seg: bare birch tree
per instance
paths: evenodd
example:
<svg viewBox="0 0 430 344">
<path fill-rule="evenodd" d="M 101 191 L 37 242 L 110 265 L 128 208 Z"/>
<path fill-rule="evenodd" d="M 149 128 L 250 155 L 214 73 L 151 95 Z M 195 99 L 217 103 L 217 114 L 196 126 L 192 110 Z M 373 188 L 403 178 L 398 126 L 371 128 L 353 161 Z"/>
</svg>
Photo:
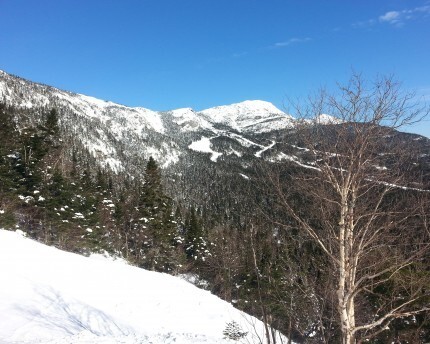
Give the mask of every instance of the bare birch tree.
<svg viewBox="0 0 430 344">
<path fill-rule="evenodd" d="M 272 183 L 276 189 L 279 202 L 289 215 L 286 228 L 298 228 L 317 244 L 329 263 L 329 270 L 332 276 L 332 289 L 338 312 L 337 322 L 341 332 L 343 344 L 358 343 L 386 332 L 393 320 L 415 315 L 430 310 L 429 265 L 429 234 L 430 192 L 425 187 L 417 145 L 395 130 L 401 127 L 422 119 L 427 112 L 415 105 L 413 95 L 402 93 L 398 84 L 390 77 L 382 78 L 368 86 L 360 75 L 354 75 L 346 86 L 339 86 L 339 91 L 335 96 L 323 91 L 308 100 L 306 107 L 296 107 L 303 122 L 297 127 L 294 147 L 302 152 L 300 160 L 291 159 L 303 169 L 299 174 L 290 175 L 290 182 L 286 186 L 285 179 L 271 175 Z M 297 195 L 301 197 L 301 201 L 297 203 Z M 334 117 L 320 115 L 327 114 Z"/>
</svg>

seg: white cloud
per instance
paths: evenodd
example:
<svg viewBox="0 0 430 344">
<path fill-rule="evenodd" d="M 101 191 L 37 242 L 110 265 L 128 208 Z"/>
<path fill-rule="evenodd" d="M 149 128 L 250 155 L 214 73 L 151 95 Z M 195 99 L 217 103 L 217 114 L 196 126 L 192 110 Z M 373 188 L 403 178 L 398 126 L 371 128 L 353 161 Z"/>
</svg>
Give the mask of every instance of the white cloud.
<svg viewBox="0 0 430 344">
<path fill-rule="evenodd" d="M 426 6 L 417 7 L 412 10 L 414 12 L 420 12 L 428 14 L 430 14 L 430 5 L 424 5 Z"/>
<path fill-rule="evenodd" d="M 389 11 L 379 17 L 379 21 L 383 23 L 388 23 L 397 26 L 402 26 L 407 21 L 421 18 L 430 15 L 430 5 L 421 6 L 409 9 L 405 9 L 400 11 Z"/>
<path fill-rule="evenodd" d="M 308 37 L 304 38 L 299 38 L 295 37 L 286 41 L 280 42 L 275 43 L 272 47 L 271 45 L 272 48 L 277 48 L 286 47 L 295 44 L 308 42 L 312 39 Z"/>
<path fill-rule="evenodd" d="M 400 19 L 401 13 L 397 11 L 390 11 L 379 17 L 379 20 L 383 22 L 387 22 L 394 23 L 399 21 Z"/>
<path fill-rule="evenodd" d="M 354 23 L 351 25 L 356 28 L 367 29 L 372 27 L 378 23 L 384 24 L 388 24 L 392 25 L 396 27 L 401 27 L 405 25 L 409 21 L 417 20 L 421 18 L 425 18 L 430 16 L 430 5 L 426 5 L 413 8 L 405 9 L 397 11 L 394 10 L 388 11 L 376 18 L 371 19 Z"/>
</svg>

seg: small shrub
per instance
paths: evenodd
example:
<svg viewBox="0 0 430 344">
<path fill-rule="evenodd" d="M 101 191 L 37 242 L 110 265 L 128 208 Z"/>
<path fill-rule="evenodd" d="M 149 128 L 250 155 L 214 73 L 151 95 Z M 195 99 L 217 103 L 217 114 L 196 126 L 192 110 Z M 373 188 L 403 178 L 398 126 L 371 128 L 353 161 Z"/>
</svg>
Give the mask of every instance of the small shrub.
<svg viewBox="0 0 430 344">
<path fill-rule="evenodd" d="M 243 332 L 240 327 L 235 321 L 230 321 L 232 322 L 227 323 L 225 328 L 223 332 L 224 338 L 229 339 L 236 341 L 240 340 L 246 336 L 248 332 Z"/>
</svg>

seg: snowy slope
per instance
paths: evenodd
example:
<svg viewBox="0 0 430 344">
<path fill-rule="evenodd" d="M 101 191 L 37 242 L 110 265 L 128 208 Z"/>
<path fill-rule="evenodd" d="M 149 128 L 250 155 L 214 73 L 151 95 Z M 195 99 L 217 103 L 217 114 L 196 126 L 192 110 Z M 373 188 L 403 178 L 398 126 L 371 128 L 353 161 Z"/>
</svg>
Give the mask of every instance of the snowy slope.
<svg viewBox="0 0 430 344">
<path fill-rule="evenodd" d="M 0 283 L 0 343 L 204 343 L 226 343 L 222 333 L 228 322 L 236 321 L 242 329 L 249 332 L 244 341 L 248 343 L 258 342 L 256 333 L 263 338 L 263 329 L 260 323 L 253 318 L 235 309 L 231 305 L 179 278 L 164 274 L 144 270 L 130 266 L 119 260 L 114 261 L 100 256 L 85 257 L 61 251 L 55 248 L 46 246 L 26 238 L 19 232 L 0 230 L 0 270 L 2 274 L 2 283 Z"/>
<path fill-rule="evenodd" d="M 265 101 L 257 100 L 250 100 L 239 103 L 224 106 L 220 106 L 201 111 L 200 114 L 207 118 L 211 122 L 224 125 L 232 128 L 238 131 L 266 132 L 279 129 L 288 128 L 293 126 L 293 118 L 280 110 L 270 103 Z"/>
<path fill-rule="evenodd" d="M 181 129 L 181 131 L 186 132 L 188 131 L 207 130 L 215 132 L 216 130 L 211 122 L 206 119 L 190 108 L 179 109 L 173 110 L 169 112 L 173 118 L 173 122 L 177 124 Z"/>
</svg>

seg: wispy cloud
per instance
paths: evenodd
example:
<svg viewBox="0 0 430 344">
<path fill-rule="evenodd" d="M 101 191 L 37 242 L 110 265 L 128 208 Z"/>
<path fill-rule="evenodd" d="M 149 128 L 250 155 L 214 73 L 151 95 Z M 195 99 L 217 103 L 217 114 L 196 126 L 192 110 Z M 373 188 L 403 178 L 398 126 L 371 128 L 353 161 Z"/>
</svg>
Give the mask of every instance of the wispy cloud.
<svg viewBox="0 0 430 344">
<path fill-rule="evenodd" d="M 379 17 L 379 21 L 383 23 L 388 23 L 397 26 L 402 26 L 408 21 L 417 19 L 430 15 L 430 4 L 425 6 L 415 7 L 416 8 L 401 10 L 403 11 L 389 11 Z"/>
<path fill-rule="evenodd" d="M 420 7 L 408 8 L 403 10 L 397 11 L 388 11 L 383 14 L 381 14 L 378 18 L 374 18 L 354 23 L 352 26 L 359 29 L 367 29 L 377 24 L 388 24 L 397 27 L 401 27 L 405 25 L 409 21 L 416 20 L 421 18 L 430 17 L 430 5 L 418 6 Z"/>
<path fill-rule="evenodd" d="M 242 51 L 244 52 L 237 52 L 232 54 L 231 57 L 236 58 L 240 58 L 245 56 L 249 54 L 248 53 L 247 51 Z"/>
<path fill-rule="evenodd" d="M 364 21 L 358 22 L 353 24 L 353 27 L 360 28 L 368 28 L 379 23 L 384 24 L 389 24 L 398 27 L 405 26 L 406 22 L 416 20 L 421 18 L 430 16 L 430 5 L 426 5 L 397 11 L 388 11 L 381 15 L 376 19 L 371 19 Z"/>
<path fill-rule="evenodd" d="M 290 46 L 296 44 L 305 43 L 312 40 L 308 37 L 303 38 L 299 38 L 295 37 L 293 38 L 291 38 L 285 41 L 279 42 L 276 43 L 269 47 L 272 48 L 280 48 Z"/>
<path fill-rule="evenodd" d="M 383 22 L 394 23 L 392 24 L 398 23 L 401 19 L 401 12 L 397 11 L 391 11 L 387 12 L 383 15 L 379 17 L 379 21 Z"/>
</svg>

